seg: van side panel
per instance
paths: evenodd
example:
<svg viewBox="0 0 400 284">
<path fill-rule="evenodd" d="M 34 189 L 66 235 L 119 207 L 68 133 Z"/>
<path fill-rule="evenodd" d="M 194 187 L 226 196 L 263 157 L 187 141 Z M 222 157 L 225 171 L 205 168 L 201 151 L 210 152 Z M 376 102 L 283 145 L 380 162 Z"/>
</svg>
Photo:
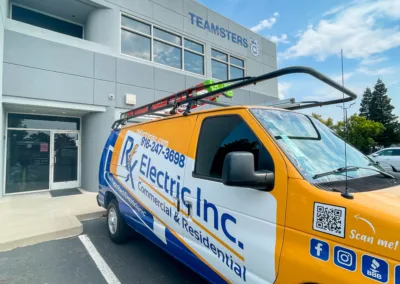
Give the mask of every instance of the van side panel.
<svg viewBox="0 0 400 284">
<path fill-rule="evenodd" d="M 268 135 L 246 110 L 226 110 L 218 112 L 200 114 L 194 132 L 190 150 L 190 167 L 186 169 L 185 183 L 189 188 L 198 188 L 187 195 L 186 200 L 191 201 L 193 205 L 191 217 L 188 221 L 185 240 L 208 259 L 233 283 L 274 283 L 279 270 L 279 259 L 283 242 L 287 189 L 287 174 L 285 162 L 279 150 Z M 272 156 L 275 167 L 275 188 L 270 192 L 261 191 L 243 187 L 225 186 L 221 181 L 202 178 L 191 174 L 194 172 L 198 145 L 198 140 L 201 133 L 202 122 L 209 117 L 222 116 L 239 114 Z M 192 235 L 192 228 L 204 232 L 203 226 L 210 232 L 206 235 L 214 247 L 214 253 L 210 254 L 210 250 L 200 242 L 196 242 L 196 235 Z M 232 216 L 233 222 L 224 222 L 224 216 Z M 220 255 L 220 251 L 224 252 L 225 258 Z M 230 270 L 236 266 L 235 271 Z M 226 228 L 222 228 L 225 223 Z"/>
<path fill-rule="evenodd" d="M 340 192 L 322 190 L 311 185 L 308 181 L 301 179 L 289 179 L 287 214 L 285 237 L 281 258 L 280 272 L 277 283 L 395 283 L 395 268 L 399 263 L 395 260 L 398 255 L 397 247 L 398 241 L 398 211 L 384 211 L 389 208 L 388 203 L 381 202 L 375 192 L 354 193 L 354 199 L 347 199 L 341 196 Z M 393 193 L 389 196 L 395 204 L 397 201 Z M 400 188 L 394 188 L 398 193 Z"/>
<path fill-rule="evenodd" d="M 186 190 L 184 185 L 186 160 L 192 133 L 197 118 L 196 114 L 191 116 L 162 120 L 123 128 L 119 133 L 112 134 L 107 142 L 102 158 L 99 175 L 101 191 L 104 195 L 111 194 L 115 195 L 119 203 L 120 209 L 127 224 L 172 255 L 180 260 L 213 283 L 229 283 L 217 270 L 200 256 L 182 237 L 182 218 L 187 215 L 183 205 L 183 197 Z M 179 205 L 180 211 L 176 210 Z"/>
<path fill-rule="evenodd" d="M 110 133 L 109 137 L 106 142 L 103 151 L 100 161 L 98 177 L 99 183 L 99 192 L 98 199 L 100 203 L 100 205 L 106 208 L 107 208 L 106 199 L 106 198 L 108 187 L 104 177 L 105 173 L 110 172 L 110 168 L 111 162 L 110 155 L 112 155 L 112 151 L 110 152 L 109 150 L 113 149 L 116 141 L 118 137 L 120 131 L 119 130 L 115 130 Z"/>
</svg>

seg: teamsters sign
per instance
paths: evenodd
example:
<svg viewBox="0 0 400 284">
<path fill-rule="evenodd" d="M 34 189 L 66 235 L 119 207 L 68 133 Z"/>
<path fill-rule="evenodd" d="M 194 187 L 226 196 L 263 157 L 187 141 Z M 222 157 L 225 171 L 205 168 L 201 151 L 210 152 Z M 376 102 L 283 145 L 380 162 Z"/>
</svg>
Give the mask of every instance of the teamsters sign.
<svg viewBox="0 0 400 284">
<path fill-rule="evenodd" d="M 213 23 L 209 23 L 209 21 L 201 17 L 189 12 L 191 19 L 191 25 L 195 25 L 199 28 L 206 30 L 214 34 L 233 42 L 233 43 L 238 44 L 244 47 L 244 48 L 248 48 L 249 44 L 247 38 L 233 32 L 223 27 Z M 259 44 L 257 39 L 251 38 L 250 47 L 251 51 L 254 56 L 258 56 L 259 52 Z"/>
</svg>

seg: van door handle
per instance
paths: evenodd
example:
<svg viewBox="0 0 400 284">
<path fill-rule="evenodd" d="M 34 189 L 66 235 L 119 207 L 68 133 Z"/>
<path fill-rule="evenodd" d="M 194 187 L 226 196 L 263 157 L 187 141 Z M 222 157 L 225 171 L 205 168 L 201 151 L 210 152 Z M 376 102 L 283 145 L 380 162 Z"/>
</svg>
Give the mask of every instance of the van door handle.
<svg viewBox="0 0 400 284">
<path fill-rule="evenodd" d="M 177 199 L 177 212 L 179 215 L 180 209 L 180 199 Z"/>
</svg>

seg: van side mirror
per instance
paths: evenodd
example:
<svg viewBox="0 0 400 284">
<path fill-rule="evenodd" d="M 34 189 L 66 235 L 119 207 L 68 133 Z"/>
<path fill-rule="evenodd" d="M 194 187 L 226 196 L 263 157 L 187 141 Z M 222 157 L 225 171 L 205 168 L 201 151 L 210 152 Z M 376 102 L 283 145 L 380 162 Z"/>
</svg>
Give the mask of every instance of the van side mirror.
<svg viewBox="0 0 400 284">
<path fill-rule="evenodd" d="M 376 157 L 380 154 L 375 153 L 370 156 L 375 157 Z"/>
<path fill-rule="evenodd" d="M 231 152 L 227 154 L 224 160 L 223 168 L 222 173 L 222 180 L 223 184 L 230 186 L 248 187 L 264 191 L 268 191 L 272 189 L 274 185 L 274 173 L 267 171 L 261 171 L 255 172 L 254 165 L 254 154 L 247 152 Z"/>
</svg>

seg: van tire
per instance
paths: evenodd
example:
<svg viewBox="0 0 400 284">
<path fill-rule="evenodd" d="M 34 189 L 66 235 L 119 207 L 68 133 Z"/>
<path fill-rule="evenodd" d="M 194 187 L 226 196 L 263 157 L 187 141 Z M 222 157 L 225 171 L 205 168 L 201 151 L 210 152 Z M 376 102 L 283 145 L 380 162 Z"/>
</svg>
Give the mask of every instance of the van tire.
<svg viewBox="0 0 400 284">
<path fill-rule="evenodd" d="M 127 238 L 129 232 L 129 228 L 128 226 L 123 219 L 119 209 L 118 202 L 116 199 L 112 199 L 109 203 L 107 209 L 107 225 L 108 233 L 112 241 L 117 244 L 120 244 L 125 242 Z"/>
</svg>

